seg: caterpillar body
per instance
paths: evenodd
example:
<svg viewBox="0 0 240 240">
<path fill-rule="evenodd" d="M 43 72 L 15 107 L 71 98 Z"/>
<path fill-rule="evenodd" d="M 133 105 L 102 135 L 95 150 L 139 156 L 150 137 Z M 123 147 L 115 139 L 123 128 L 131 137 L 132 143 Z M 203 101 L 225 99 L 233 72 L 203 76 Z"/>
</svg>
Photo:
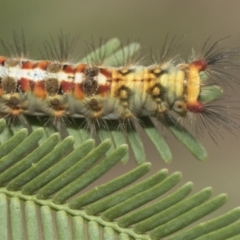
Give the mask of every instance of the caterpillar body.
<svg viewBox="0 0 240 240">
<path fill-rule="evenodd" d="M 215 49 L 220 41 L 207 48 L 202 56 L 192 58 L 189 62 L 183 63 L 171 60 L 165 60 L 149 66 L 137 66 L 133 64 L 126 64 L 120 67 L 115 67 L 83 62 L 74 64 L 60 60 L 40 60 L 36 61 L 23 57 L 12 57 L 0 56 L 0 116 L 10 122 L 14 119 L 27 115 L 48 116 L 52 119 L 54 123 L 69 118 L 77 119 L 84 118 L 90 130 L 97 124 L 107 126 L 107 120 L 117 120 L 122 125 L 128 125 L 137 130 L 139 126 L 139 118 L 144 117 L 153 117 L 163 122 L 172 117 L 171 112 L 182 118 L 189 117 L 189 114 L 198 114 L 206 117 L 206 124 L 219 124 L 226 129 L 230 127 L 239 128 L 237 124 L 218 110 L 207 106 L 218 100 L 222 94 L 222 88 L 215 84 L 209 84 L 205 78 L 217 79 L 219 73 L 223 73 L 221 66 L 228 67 L 237 67 L 233 59 L 239 55 L 239 49 Z"/>
<path fill-rule="evenodd" d="M 162 114 L 170 110 L 172 110 L 182 116 L 186 115 L 187 111 L 196 112 L 204 112 L 204 105 L 199 100 L 201 81 L 199 74 L 207 65 L 204 61 L 196 61 L 189 64 L 182 64 L 175 66 L 169 63 L 164 66 L 152 66 L 148 67 L 138 66 L 127 68 L 117 68 L 98 66 L 91 66 L 84 64 L 70 65 L 66 63 L 62 64 L 48 61 L 40 61 L 36 62 L 28 60 L 19 60 L 0 57 L 0 65 L 1 83 L 0 94 L 2 100 L 1 113 L 5 114 L 18 115 L 22 113 L 45 114 L 55 117 L 60 117 L 64 115 L 89 118 L 123 119 L 130 118 L 134 115 L 138 116 L 151 115 Z"/>
</svg>

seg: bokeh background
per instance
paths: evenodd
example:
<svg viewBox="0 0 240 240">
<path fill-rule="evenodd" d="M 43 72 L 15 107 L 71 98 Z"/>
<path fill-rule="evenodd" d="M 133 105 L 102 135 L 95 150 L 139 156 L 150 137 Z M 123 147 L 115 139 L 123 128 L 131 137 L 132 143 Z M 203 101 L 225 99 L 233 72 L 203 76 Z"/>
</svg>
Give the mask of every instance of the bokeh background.
<svg viewBox="0 0 240 240">
<path fill-rule="evenodd" d="M 229 35 L 233 36 L 225 43 L 230 47 L 240 47 L 240 1 L 236 0 L 203 0 L 199 1 L 185 0 L 109 0 L 44 0 L 38 1 L 28 0 L 15 1 L 11 0 L 5 1 L 1 0 L 0 5 L 0 38 L 7 42 L 11 38 L 13 30 L 19 31 L 23 28 L 26 38 L 34 43 L 30 55 L 34 58 L 38 58 L 40 49 L 44 40 L 48 38 L 49 34 L 56 35 L 61 31 L 73 35 L 80 35 L 80 43 L 75 51 L 79 53 L 79 59 L 84 56 L 85 42 L 89 41 L 92 37 L 97 40 L 101 37 L 105 38 L 118 37 L 124 41 L 137 39 L 141 42 L 143 49 L 141 56 L 145 57 L 146 63 L 149 59 L 150 49 L 154 54 L 160 49 L 168 32 L 171 36 L 181 36 L 187 34 L 177 52 L 181 57 L 191 53 L 192 47 L 200 45 L 212 34 L 216 40 Z M 164 130 L 165 137 L 173 152 L 173 160 L 171 164 L 165 164 L 149 141 L 145 141 L 148 160 L 152 162 L 154 166 L 151 174 L 162 168 L 168 168 L 170 173 L 180 170 L 183 174 L 183 182 L 194 181 L 196 191 L 208 186 L 212 186 L 214 190 L 214 195 L 226 192 L 229 196 L 229 202 L 218 213 L 223 212 L 240 205 L 240 132 L 235 132 L 236 137 L 228 132 L 224 132 L 223 138 L 217 137 L 217 146 L 207 134 L 200 140 L 207 149 L 209 154 L 208 160 L 204 162 L 197 161 L 181 144 L 177 142 L 171 134 Z M 98 182 L 99 184 L 135 166 L 135 162 L 131 159 L 125 166 L 119 164 L 107 175 Z M 239 100 L 239 93 L 240 89 L 238 83 L 231 83 L 234 90 L 226 88 L 227 95 L 232 95 L 235 100 Z M 240 84 L 240 72 L 236 72 L 239 76 Z M 240 119 L 240 109 L 238 115 Z"/>
</svg>

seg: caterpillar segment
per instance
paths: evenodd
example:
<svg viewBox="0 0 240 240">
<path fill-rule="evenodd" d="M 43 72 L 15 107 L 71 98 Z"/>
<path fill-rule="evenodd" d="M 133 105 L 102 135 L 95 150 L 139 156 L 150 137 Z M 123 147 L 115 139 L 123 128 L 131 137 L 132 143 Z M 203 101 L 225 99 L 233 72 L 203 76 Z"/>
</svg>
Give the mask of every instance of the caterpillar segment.
<svg viewBox="0 0 240 240">
<path fill-rule="evenodd" d="M 204 104 L 198 101 L 201 89 L 201 83 L 200 72 L 204 71 L 207 67 L 207 65 L 206 61 L 202 60 L 196 60 L 198 61 L 194 61 L 189 64 L 187 85 L 187 91 L 186 89 L 185 99 L 187 106 L 188 110 L 192 112 L 199 113 L 203 112 L 204 110 Z"/>
</svg>

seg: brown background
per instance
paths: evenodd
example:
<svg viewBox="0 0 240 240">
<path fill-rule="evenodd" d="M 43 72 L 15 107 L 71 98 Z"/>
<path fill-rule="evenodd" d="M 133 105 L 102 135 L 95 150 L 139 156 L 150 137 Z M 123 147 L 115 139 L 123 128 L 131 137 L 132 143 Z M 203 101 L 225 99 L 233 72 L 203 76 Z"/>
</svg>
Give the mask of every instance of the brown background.
<svg viewBox="0 0 240 240">
<path fill-rule="evenodd" d="M 169 1 L 139 0 L 50 0 L 32 1 L 34 0 L 6 1 L 2 0 L 0 6 L 1 11 L 0 18 L 0 37 L 6 40 L 11 38 L 12 31 L 23 29 L 27 39 L 34 40 L 35 46 L 32 50 L 32 56 L 37 58 L 39 49 L 43 41 L 51 34 L 58 34 L 60 29 L 72 35 L 80 35 L 82 44 L 77 51 L 83 57 L 84 41 L 88 41 L 92 35 L 95 40 L 101 37 L 119 37 L 124 41 L 128 39 L 134 40 L 139 39 L 143 46 L 143 56 L 148 56 L 151 48 L 154 53 L 161 48 L 165 37 L 168 32 L 173 36 L 187 34 L 178 53 L 185 55 L 190 53 L 192 47 L 204 42 L 209 35 L 213 33 L 216 40 L 229 35 L 234 35 L 226 44 L 240 47 L 240 1 L 236 0 L 204 0 L 200 1 L 182 0 Z M 211 185 L 214 189 L 214 195 L 224 192 L 229 194 L 229 200 L 222 212 L 240 205 L 240 192 L 239 188 L 240 180 L 240 146 L 239 142 L 240 132 L 236 132 L 236 137 L 224 131 L 224 138 L 217 138 L 218 147 L 207 134 L 201 140 L 208 150 L 209 158 L 206 162 L 199 162 L 165 130 L 166 138 L 173 152 L 173 162 L 169 165 L 165 164 L 159 157 L 156 151 L 149 142 L 145 141 L 148 159 L 154 164 L 154 172 L 162 168 L 168 168 L 170 172 L 180 171 L 184 174 L 182 183 L 192 180 L 195 184 L 195 191 Z M 106 181 L 106 177 L 111 177 L 134 167 L 135 163 L 131 160 L 126 166 L 119 165 L 98 183 Z M 228 89 L 228 94 L 239 100 L 239 85 L 233 83 L 234 92 Z M 237 115 L 240 116 L 240 110 Z"/>
</svg>

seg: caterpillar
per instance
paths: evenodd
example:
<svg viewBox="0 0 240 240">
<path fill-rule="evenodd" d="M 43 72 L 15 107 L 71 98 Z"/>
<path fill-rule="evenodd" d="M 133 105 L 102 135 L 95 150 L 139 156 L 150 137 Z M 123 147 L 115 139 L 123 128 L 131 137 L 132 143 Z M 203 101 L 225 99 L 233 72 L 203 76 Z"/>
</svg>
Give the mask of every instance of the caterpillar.
<svg viewBox="0 0 240 240">
<path fill-rule="evenodd" d="M 193 53 L 189 61 L 183 62 L 169 56 L 173 47 L 173 43 L 165 47 L 159 61 L 147 66 L 137 65 L 127 61 L 121 66 L 106 65 L 91 57 L 87 57 L 84 61 L 73 64 L 68 61 L 68 52 L 72 44 L 61 34 L 59 38 L 59 48 L 46 42 L 45 46 L 48 54 L 48 59 L 38 60 L 32 60 L 26 57 L 26 50 L 25 41 L 20 45 L 16 35 L 14 39 L 15 43 L 14 47 L 10 47 L 2 41 L 3 50 L 10 56 L 0 56 L 0 117 L 5 119 L 9 124 L 17 119 L 26 125 L 27 121 L 25 116 L 31 115 L 40 117 L 44 116 L 48 117 L 57 129 L 64 127 L 68 119 L 73 119 L 77 126 L 83 118 L 89 131 L 93 131 L 97 127 L 108 128 L 108 121 L 117 121 L 120 127 L 127 135 L 128 129 L 138 130 L 141 126 L 141 119 L 147 118 L 154 119 L 166 124 L 176 117 L 182 119 L 193 119 L 193 115 L 198 115 L 201 123 L 196 123 L 203 127 L 211 134 L 215 134 L 211 129 L 219 124 L 224 129 L 240 128 L 230 116 L 222 113 L 223 108 L 214 105 L 221 98 L 223 91 L 219 84 L 222 79 L 228 80 L 229 75 L 225 69 L 230 68 L 238 68 L 236 59 L 240 52 L 240 48 L 217 48 L 224 38 L 210 45 L 210 37 L 205 43 L 200 54 Z M 49 58 L 57 58 L 52 60 Z M 180 120 L 177 124 L 181 124 Z"/>
</svg>

